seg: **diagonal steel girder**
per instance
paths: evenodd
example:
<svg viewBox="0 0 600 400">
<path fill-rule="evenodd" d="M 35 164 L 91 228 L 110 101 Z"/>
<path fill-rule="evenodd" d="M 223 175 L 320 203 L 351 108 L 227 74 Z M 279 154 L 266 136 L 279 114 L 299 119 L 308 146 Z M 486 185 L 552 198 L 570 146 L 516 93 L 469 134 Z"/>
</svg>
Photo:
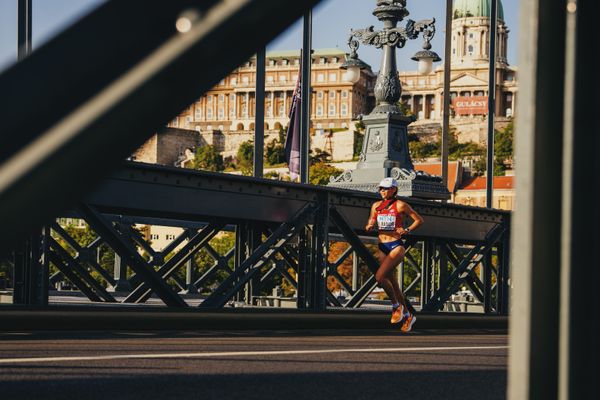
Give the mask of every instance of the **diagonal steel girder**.
<svg viewBox="0 0 600 400">
<path fill-rule="evenodd" d="M 94 241 L 84 248 L 72 238 L 58 223 L 55 222 L 51 225 L 51 229 L 55 231 L 71 248 L 77 252 L 77 256 L 72 259 L 76 262 L 79 262 L 82 258 L 82 252 L 89 252 L 93 250 L 96 250 L 102 241 L 101 237 L 97 237 Z M 92 259 L 92 257 L 88 257 L 85 261 L 93 267 L 95 271 L 101 275 L 104 280 L 106 280 L 109 285 L 114 286 L 116 283 L 114 279 L 105 269 L 100 266 L 96 260 Z"/>
<path fill-rule="evenodd" d="M 94 290 L 87 285 L 79 275 L 75 273 L 74 269 L 67 265 L 64 261 L 55 251 L 50 249 L 48 252 L 48 257 L 49 261 L 57 267 L 65 277 L 93 302 L 102 302 L 103 300 Z"/>
<path fill-rule="evenodd" d="M 85 268 L 79 264 L 77 260 L 71 257 L 71 256 L 54 238 L 50 237 L 49 242 L 50 247 L 55 254 L 63 261 L 67 268 L 69 268 L 79 276 L 83 282 L 97 294 L 103 301 L 110 302 L 116 302 L 113 296 L 109 294 L 103 286 L 96 280 L 95 280 Z M 77 282 L 71 282 L 78 286 Z M 65 271 L 61 269 L 64 275 Z"/>
<path fill-rule="evenodd" d="M 79 206 L 79 210 L 93 230 L 97 232 L 136 274 L 142 280 L 150 287 L 167 306 L 183 307 L 187 307 L 185 301 L 177 294 L 170 287 L 146 262 L 136 250 L 133 245 L 122 237 L 113 227 L 111 222 L 106 221 L 98 211 L 92 206 L 82 203 Z"/>
<path fill-rule="evenodd" d="M 162 266 L 156 271 L 165 282 L 169 277 L 189 260 L 197 251 L 208 243 L 220 230 L 224 228 L 225 223 L 215 223 L 207 226 L 191 238 L 187 244 L 181 249 Z M 150 296 L 152 291 L 146 283 L 142 282 L 136 287 L 132 291 L 124 301 L 126 303 L 144 303 Z"/>
<path fill-rule="evenodd" d="M 478 300 L 482 303 L 484 302 L 483 288 L 484 284 L 480 280 L 475 274 L 474 269 L 468 270 L 468 275 L 464 277 L 464 282 L 468 285 L 469 289 Z M 448 259 L 455 268 L 459 267 L 461 262 L 459 255 L 460 253 L 456 247 L 449 243 L 448 242 L 447 249 L 447 253 Z"/>
<path fill-rule="evenodd" d="M 311 203 L 307 203 L 304 207 L 297 212 L 290 220 L 282 224 L 258 247 L 253 252 L 235 271 L 231 273 L 219 287 L 205 300 L 200 305 L 200 307 L 207 308 L 219 308 L 224 306 L 230 298 L 236 294 L 279 250 L 283 246 L 296 234 L 299 228 L 307 223 L 317 210 L 317 206 Z"/>
<path fill-rule="evenodd" d="M 488 234 L 485 241 L 476 245 L 465 257 L 444 283 L 434 294 L 430 300 L 423 307 L 423 311 L 438 311 L 453 293 L 455 293 L 461 282 L 479 262 L 492 248 L 505 232 L 507 228 L 504 224 L 497 224 Z"/>
<path fill-rule="evenodd" d="M 0 233 L 0 247 L 11 248 L 28 233 L 39 227 L 61 211 L 72 206 L 104 176 L 109 173 L 150 136 L 235 68 L 240 65 L 318 3 L 319 0 L 288 1 L 274 0 L 182 0 L 156 1 L 134 0 L 124 1 L 110 0 L 0 75 L 0 118 L 3 122 L 0 152 L 0 218 L 4 228 Z M 188 32 L 180 33 L 176 28 L 176 21 L 183 16 L 192 24 Z"/>
<path fill-rule="evenodd" d="M 343 306 L 347 308 L 357 308 L 364 302 L 369 294 L 374 290 L 377 285 L 375 278 L 375 275 L 379 267 L 379 263 L 366 247 L 355 233 L 342 214 L 333 207 L 330 210 L 330 219 L 340 231 L 356 253 L 366 264 L 373 274 L 361 288 L 355 292 L 348 302 Z"/>
</svg>

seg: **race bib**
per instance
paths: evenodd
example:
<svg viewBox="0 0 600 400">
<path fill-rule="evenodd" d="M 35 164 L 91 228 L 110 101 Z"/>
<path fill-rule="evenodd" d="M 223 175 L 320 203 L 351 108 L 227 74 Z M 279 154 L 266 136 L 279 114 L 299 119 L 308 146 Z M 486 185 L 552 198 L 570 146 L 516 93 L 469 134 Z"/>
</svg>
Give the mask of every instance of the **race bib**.
<svg viewBox="0 0 600 400">
<path fill-rule="evenodd" d="M 378 215 L 377 217 L 377 221 L 379 229 L 379 230 L 383 230 L 390 231 L 395 229 L 396 218 L 395 215 Z"/>
</svg>

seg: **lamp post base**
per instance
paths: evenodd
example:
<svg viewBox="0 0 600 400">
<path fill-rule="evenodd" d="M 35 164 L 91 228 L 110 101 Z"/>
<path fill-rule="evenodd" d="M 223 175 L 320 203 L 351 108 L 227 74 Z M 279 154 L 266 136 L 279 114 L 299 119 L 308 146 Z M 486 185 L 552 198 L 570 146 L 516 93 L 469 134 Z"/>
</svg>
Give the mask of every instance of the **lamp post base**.
<svg viewBox="0 0 600 400">
<path fill-rule="evenodd" d="M 363 121 L 366 128 L 362 151 L 356 169 L 346 171 L 331 181 L 329 186 L 362 191 L 377 192 L 378 185 L 381 179 L 388 177 L 395 178 L 398 182 L 398 195 L 403 196 L 427 199 L 446 200 L 450 198 L 450 193 L 439 176 L 433 176 L 421 171 L 415 171 L 409 153 L 408 143 L 407 126 L 416 119 L 401 114 L 396 106 L 390 106 L 395 112 L 374 112 L 364 117 Z"/>
</svg>

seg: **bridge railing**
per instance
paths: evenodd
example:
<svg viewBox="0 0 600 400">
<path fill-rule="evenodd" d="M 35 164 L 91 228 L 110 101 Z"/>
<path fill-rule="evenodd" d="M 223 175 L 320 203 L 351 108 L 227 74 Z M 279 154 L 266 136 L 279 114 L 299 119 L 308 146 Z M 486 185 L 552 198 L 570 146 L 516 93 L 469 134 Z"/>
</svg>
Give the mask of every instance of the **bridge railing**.
<svg viewBox="0 0 600 400">
<path fill-rule="evenodd" d="M 377 267 L 375 238 L 363 230 L 375 194 L 142 164 L 129 162 L 123 170 L 106 181 L 100 189 L 86 199 L 68 216 L 86 223 L 78 226 L 59 219 L 14 252 L 14 302 L 22 304 L 47 304 L 50 290 L 71 286 L 92 302 L 118 304 L 156 303 L 156 299 L 170 307 L 220 308 L 230 305 L 258 306 L 258 298 L 271 295 L 275 287 L 281 288 L 283 295 L 295 299 L 295 307 L 321 310 L 329 307 L 364 308 L 377 286 L 374 276 Z M 506 314 L 508 309 L 508 246 L 510 214 L 506 212 L 410 199 L 405 199 L 426 219 L 423 227 L 415 232 L 404 262 L 399 267 L 401 284 L 416 308 L 425 312 L 440 312 L 455 293 L 466 287 L 482 305 L 485 313 Z M 151 227 L 161 226 L 162 235 L 170 235 L 159 250 Z"/>
</svg>

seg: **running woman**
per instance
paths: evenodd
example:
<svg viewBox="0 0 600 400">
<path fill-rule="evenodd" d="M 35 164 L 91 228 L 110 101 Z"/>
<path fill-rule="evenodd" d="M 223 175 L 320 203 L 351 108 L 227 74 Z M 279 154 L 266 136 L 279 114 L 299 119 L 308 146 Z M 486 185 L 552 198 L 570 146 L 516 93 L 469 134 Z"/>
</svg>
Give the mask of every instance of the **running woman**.
<svg viewBox="0 0 600 400">
<path fill-rule="evenodd" d="M 406 240 L 408 235 L 423 223 L 423 218 L 406 203 L 396 198 L 398 187 L 397 181 L 393 178 L 384 178 L 379 185 L 379 190 L 382 200 L 374 203 L 365 230 L 370 231 L 374 230 L 377 224 L 379 245 L 378 243 L 380 265 L 375 276 L 379 286 L 383 288 L 392 303 L 392 309 L 391 324 L 401 323 L 401 332 L 409 332 L 416 321 L 416 316 L 411 313 L 404 295 L 400 289 L 396 273 L 396 266 L 402 262 L 406 251 Z M 411 218 L 413 222 L 409 227 L 403 228 L 404 215 Z"/>
</svg>

